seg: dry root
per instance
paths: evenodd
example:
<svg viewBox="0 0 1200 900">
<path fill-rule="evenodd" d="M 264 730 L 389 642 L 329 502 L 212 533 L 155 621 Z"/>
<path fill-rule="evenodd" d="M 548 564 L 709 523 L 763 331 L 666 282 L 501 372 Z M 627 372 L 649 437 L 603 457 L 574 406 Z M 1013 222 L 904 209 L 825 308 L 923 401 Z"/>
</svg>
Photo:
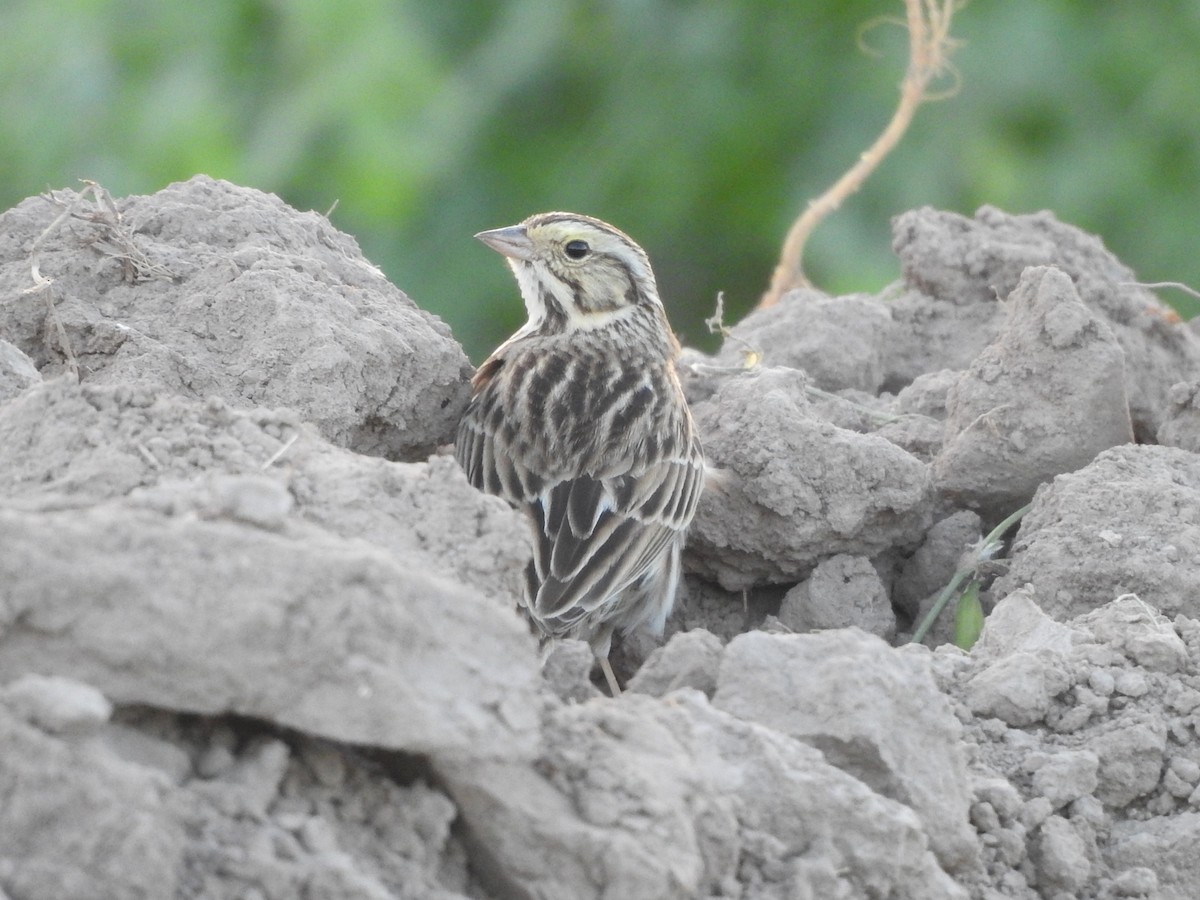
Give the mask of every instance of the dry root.
<svg viewBox="0 0 1200 900">
<path fill-rule="evenodd" d="M 901 87 L 900 100 L 892 119 L 873 144 L 845 174 L 823 194 L 809 203 L 808 207 L 793 223 L 787 235 L 769 287 L 760 302 L 759 307 L 773 306 L 788 289 L 810 286 L 802 268 L 802 256 L 807 241 L 820 222 L 840 206 L 845 199 L 858 190 L 904 135 L 918 107 L 923 101 L 947 97 L 953 90 L 934 95 L 929 92 L 930 83 L 949 68 L 948 58 L 955 45 L 950 36 L 951 19 L 959 4 L 958 0 L 905 0 L 907 11 L 906 27 L 910 38 L 910 63 Z"/>
</svg>

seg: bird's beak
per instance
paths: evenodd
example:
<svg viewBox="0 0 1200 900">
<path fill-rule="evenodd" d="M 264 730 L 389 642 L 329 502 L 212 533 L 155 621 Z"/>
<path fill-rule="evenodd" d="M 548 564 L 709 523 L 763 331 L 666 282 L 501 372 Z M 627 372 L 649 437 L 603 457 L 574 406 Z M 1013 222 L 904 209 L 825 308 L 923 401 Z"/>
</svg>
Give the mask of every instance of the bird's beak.
<svg viewBox="0 0 1200 900">
<path fill-rule="evenodd" d="M 529 260 L 533 258 L 533 245 L 524 226 L 517 225 L 508 227 L 480 232 L 474 236 L 503 255 L 512 259 Z"/>
</svg>

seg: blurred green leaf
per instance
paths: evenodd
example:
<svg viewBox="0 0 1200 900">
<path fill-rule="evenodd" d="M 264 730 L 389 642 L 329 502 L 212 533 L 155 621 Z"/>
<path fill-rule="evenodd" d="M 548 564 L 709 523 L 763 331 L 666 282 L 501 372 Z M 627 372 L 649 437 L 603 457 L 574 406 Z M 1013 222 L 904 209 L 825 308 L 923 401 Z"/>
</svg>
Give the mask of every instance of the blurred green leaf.
<svg viewBox="0 0 1200 900">
<path fill-rule="evenodd" d="M 961 649 L 969 651 L 977 641 L 983 629 L 985 617 L 979 596 L 980 586 L 979 582 L 973 579 L 964 590 L 958 599 L 956 606 L 955 633 L 954 642 Z"/>
<path fill-rule="evenodd" d="M 279 194 L 295 206 L 323 211 L 338 203 L 334 224 L 355 235 L 369 256 L 416 301 L 446 318 L 476 360 L 517 325 L 524 312 L 506 267 L 470 235 L 553 207 L 606 217 L 627 231 L 651 252 L 673 323 L 687 342 L 712 347 L 702 323 L 724 290 L 732 323 L 758 300 L 790 220 L 861 153 L 890 116 L 906 61 L 904 33 L 893 25 L 871 28 L 863 39 L 879 56 L 861 53 L 857 39 L 866 22 L 903 13 L 899 0 L 852 0 L 839 4 L 721 0 L 504 0 L 490 4 L 296 0 L 220 0 L 211 4 L 165 4 L 133 0 L 11 0 L 0 12 L 0 204 L 5 208 L 46 188 L 94 177 L 115 195 L 152 191 L 201 171 Z M 807 272 L 829 291 L 877 290 L 898 275 L 888 226 L 892 215 L 925 204 L 971 213 L 984 202 L 1021 213 L 1049 207 L 1062 219 L 1098 234 L 1143 280 L 1200 283 L 1195 224 L 1200 179 L 1200 88 L 1194 48 L 1200 44 L 1200 6 L 1190 0 L 1086 4 L 1063 0 L 966 4 L 957 17 L 959 93 L 921 109 L 910 133 L 867 185 L 818 230 L 808 250 Z M 1162 293 L 1190 317 L 1199 305 L 1176 292 Z"/>
</svg>

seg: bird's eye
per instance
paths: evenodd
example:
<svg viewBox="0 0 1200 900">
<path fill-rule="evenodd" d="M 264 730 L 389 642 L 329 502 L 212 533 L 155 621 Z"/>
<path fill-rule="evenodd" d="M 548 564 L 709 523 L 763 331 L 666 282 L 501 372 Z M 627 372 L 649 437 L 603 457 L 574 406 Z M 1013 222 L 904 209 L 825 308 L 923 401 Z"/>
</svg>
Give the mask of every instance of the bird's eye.
<svg viewBox="0 0 1200 900">
<path fill-rule="evenodd" d="M 566 255 L 572 259 L 577 260 L 583 259 L 589 253 L 590 248 L 587 242 L 582 240 L 576 240 L 568 241 L 564 248 Z"/>
</svg>

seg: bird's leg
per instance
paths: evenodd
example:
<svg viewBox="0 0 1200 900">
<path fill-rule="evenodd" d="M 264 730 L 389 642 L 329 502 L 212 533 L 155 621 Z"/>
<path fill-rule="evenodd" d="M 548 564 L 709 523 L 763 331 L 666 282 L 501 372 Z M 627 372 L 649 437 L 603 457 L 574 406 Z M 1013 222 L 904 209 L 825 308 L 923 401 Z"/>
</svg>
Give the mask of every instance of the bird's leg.
<svg viewBox="0 0 1200 900">
<path fill-rule="evenodd" d="M 615 698 L 619 697 L 622 692 L 607 656 L 603 656 L 599 658 L 599 663 L 604 675 L 610 689 L 611 696 Z"/>
</svg>

